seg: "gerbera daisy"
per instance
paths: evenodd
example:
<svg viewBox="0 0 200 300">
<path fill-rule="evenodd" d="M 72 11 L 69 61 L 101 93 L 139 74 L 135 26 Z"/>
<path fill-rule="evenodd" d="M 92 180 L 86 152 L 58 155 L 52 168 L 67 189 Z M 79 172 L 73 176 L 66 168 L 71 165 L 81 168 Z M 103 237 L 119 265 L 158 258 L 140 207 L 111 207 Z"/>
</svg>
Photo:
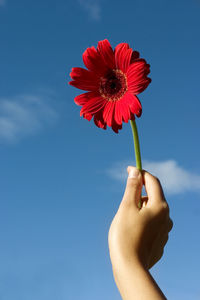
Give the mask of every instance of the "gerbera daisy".
<svg viewBox="0 0 200 300">
<path fill-rule="evenodd" d="M 87 48 L 83 55 L 83 62 L 88 70 L 78 67 L 72 68 L 70 75 L 72 79 L 69 84 L 88 92 L 77 96 L 74 100 L 76 104 L 82 106 L 80 113 L 80 115 L 90 121 L 93 116 L 95 125 L 106 130 L 107 125 L 111 127 L 117 133 L 122 127 L 122 122 L 127 122 L 135 119 L 135 115 L 140 118 L 142 111 L 142 107 L 137 95 L 145 90 L 151 81 L 151 79 L 147 77 L 150 71 L 150 65 L 143 59 L 139 57 L 139 52 L 132 50 L 127 43 L 121 43 L 117 45 L 114 52 L 108 40 L 98 41 L 97 50 L 95 47 Z"/>
</svg>

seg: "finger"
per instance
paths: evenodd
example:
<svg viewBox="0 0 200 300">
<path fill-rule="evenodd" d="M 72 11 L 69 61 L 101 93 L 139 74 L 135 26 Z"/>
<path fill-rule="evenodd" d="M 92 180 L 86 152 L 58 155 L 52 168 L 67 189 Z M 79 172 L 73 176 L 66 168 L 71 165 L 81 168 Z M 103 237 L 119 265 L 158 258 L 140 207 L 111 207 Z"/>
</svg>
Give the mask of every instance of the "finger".
<svg viewBox="0 0 200 300">
<path fill-rule="evenodd" d="M 146 207 L 148 201 L 148 197 L 146 196 L 142 196 L 141 199 L 141 207 L 144 208 Z"/>
<path fill-rule="evenodd" d="M 128 177 L 125 191 L 122 202 L 124 204 L 130 204 L 134 206 L 134 207 L 138 209 L 138 204 L 140 200 L 141 196 L 142 188 L 142 175 L 140 171 L 135 167 L 130 166 L 128 168 L 127 167 Z"/>
<path fill-rule="evenodd" d="M 166 220 L 161 226 L 160 234 L 162 235 L 163 234 L 167 234 L 172 230 L 173 226 L 173 222 L 169 216 L 168 216 Z"/>
<path fill-rule="evenodd" d="M 143 172 L 143 176 L 144 182 L 145 187 L 148 198 L 148 204 L 151 205 L 157 204 L 161 202 L 165 201 L 164 193 L 163 192 L 162 187 L 159 180 L 151 174 L 144 170 Z"/>
<path fill-rule="evenodd" d="M 167 227 L 168 231 L 169 232 L 172 230 L 173 226 L 173 222 L 170 217 L 168 223 L 168 229 Z"/>
<path fill-rule="evenodd" d="M 166 233 L 161 236 L 160 237 L 160 247 L 163 248 L 164 248 L 167 243 L 169 238 L 168 233 Z"/>
<path fill-rule="evenodd" d="M 160 233 L 157 238 L 153 245 L 151 250 L 151 254 L 149 266 L 149 269 L 156 263 L 160 260 L 163 255 L 164 251 L 164 248 L 168 241 L 168 233 L 164 232 L 160 232 Z"/>
<path fill-rule="evenodd" d="M 162 257 L 164 253 L 164 248 L 160 248 L 159 251 L 155 257 L 151 257 L 150 260 L 149 264 L 148 269 L 151 269 Z"/>
</svg>

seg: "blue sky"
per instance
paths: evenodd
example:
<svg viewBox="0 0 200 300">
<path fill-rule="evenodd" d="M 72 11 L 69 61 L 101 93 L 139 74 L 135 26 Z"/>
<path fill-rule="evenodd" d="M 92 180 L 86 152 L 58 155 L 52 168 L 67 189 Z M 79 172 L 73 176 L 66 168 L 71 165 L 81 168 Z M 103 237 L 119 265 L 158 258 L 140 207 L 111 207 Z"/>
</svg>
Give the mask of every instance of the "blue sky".
<svg viewBox="0 0 200 300">
<path fill-rule="evenodd" d="M 139 132 L 144 166 L 158 176 L 163 184 L 174 224 L 163 259 L 152 269 L 152 273 L 167 297 L 173 300 L 200 300 L 199 275 L 199 264 L 200 241 L 198 230 L 200 223 L 200 206 L 199 113 L 200 109 L 199 92 L 200 43 L 199 38 L 200 18 L 200 0 L 185 1 L 149 0 L 133 1 L 93 0 L 45 0 L 41 1 L 21 0 L 0 0 L 0 70 L 1 74 L 0 87 L 0 183 L 1 190 L 0 229 L 0 300 L 111 300 L 119 300 L 120 296 L 113 280 L 107 245 L 107 235 L 110 223 L 122 198 L 126 178 L 125 169 L 128 164 L 134 164 L 134 157 L 130 125 L 126 124 L 118 135 L 110 130 L 104 131 L 98 128 L 92 123 L 79 117 L 79 107 L 74 104 L 73 99 L 80 91 L 68 86 L 70 69 L 75 66 L 83 66 L 81 54 L 86 48 L 96 44 L 100 40 L 108 38 L 114 48 L 119 42 L 127 42 L 135 49 L 151 64 L 151 72 L 152 84 L 139 97 L 143 105 L 143 116 L 137 121 Z"/>
</svg>

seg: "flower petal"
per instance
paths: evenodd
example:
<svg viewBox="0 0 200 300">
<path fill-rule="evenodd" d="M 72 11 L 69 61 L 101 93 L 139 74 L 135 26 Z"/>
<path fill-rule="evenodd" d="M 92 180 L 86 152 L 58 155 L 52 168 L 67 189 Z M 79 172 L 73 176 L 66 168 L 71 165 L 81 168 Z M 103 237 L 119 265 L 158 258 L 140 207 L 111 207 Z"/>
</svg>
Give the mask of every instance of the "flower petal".
<svg viewBox="0 0 200 300">
<path fill-rule="evenodd" d="M 115 108 L 115 115 L 114 117 L 117 124 L 120 125 L 122 124 L 122 117 L 121 110 L 121 106 L 120 102 L 121 103 L 120 101 L 116 101 Z"/>
<path fill-rule="evenodd" d="M 107 101 L 100 96 L 97 96 L 91 99 L 86 103 L 83 106 L 80 112 L 80 116 L 81 116 L 85 113 L 87 113 L 88 115 L 88 113 L 93 115 L 104 107 Z"/>
<path fill-rule="evenodd" d="M 95 85 L 91 82 L 85 83 L 87 82 L 74 81 L 70 81 L 69 84 L 79 89 L 87 91 L 97 91 L 97 86 Z"/>
<path fill-rule="evenodd" d="M 103 120 L 108 126 L 112 127 L 113 131 L 117 133 L 118 133 L 118 130 L 122 129 L 122 115 L 121 118 L 121 122 L 119 125 L 116 121 L 115 118 L 116 104 L 117 106 L 120 101 L 108 101 L 103 111 Z"/>
<path fill-rule="evenodd" d="M 150 71 L 150 67 L 147 63 L 146 65 L 146 61 L 142 59 L 139 59 L 131 64 L 128 69 L 127 72 L 127 79 L 128 87 L 129 91 L 136 95 L 144 91 L 151 81 L 151 79 L 147 77 Z"/>
<path fill-rule="evenodd" d="M 107 123 L 107 119 L 109 115 L 110 109 L 111 111 L 112 101 L 107 101 L 107 102 L 104 108 L 103 113 L 103 118 L 105 123 Z"/>
<path fill-rule="evenodd" d="M 87 80 L 88 81 L 97 81 L 99 80 L 99 76 L 95 74 L 97 73 L 90 71 L 89 71 L 83 68 L 77 67 L 73 67 L 75 68 L 72 68 L 70 75 L 73 80 L 78 80 L 83 81 Z"/>
<path fill-rule="evenodd" d="M 124 123 L 125 121 L 127 124 L 130 119 L 130 112 L 129 105 L 127 105 L 126 100 L 127 96 L 127 92 L 121 100 L 120 99 L 121 105 L 121 112 Z"/>
<path fill-rule="evenodd" d="M 138 51 L 133 51 L 132 54 L 131 59 L 131 63 L 130 61 L 131 65 L 135 60 L 139 58 L 140 55 Z"/>
<path fill-rule="evenodd" d="M 99 41 L 98 44 L 97 49 L 103 59 L 105 64 L 111 69 L 114 69 L 115 67 L 115 61 L 114 52 L 108 40 L 106 38 L 105 40 Z"/>
<path fill-rule="evenodd" d="M 103 114 L 104 122 L 108 124 L 107 125 L 111 127 L 112 125 L 112 121 L 114 116 L 115 102 L 113 101 L 111 101 L 107 103 L 104 110 Z"/>
<path fill-rule="evenodd" d="M 125 74 L 130 64 L 132 54 L 133 50 L 131 49 L 127 43 L 121 43 L 117 45 L 115 49 L 115 60 L 117 69 L 121 69 Z"/>
<path fill-rule="evenodd" d="M 87 48 L 83 54 L 83 61 L 85 65 L 89 70 L 94 72 L 100 76 L 104 75 L 108 70 L 108 68 L 105 64 L 103 59 L 99 53 L 95 48 L 96 47 L 90 47 L 92 48 Z"/>
<path fill-rule="evenodd" d="M 97 127 L 104 129 L 106 129 L 107 126 L 103 119 L 103 110 L 101 110 L 97 112 L 94 116 L 94 122 Z"/>
<path fill-rule="evenodd" d="M 121 99 L 115 102 L 115 111 L 114 118 L 115 122 L 119 125 L 122 125 L 122 121 L 126 122 L 127 123 L 130 118 L 130 111 L 129 106 L 126 102 L 126 93 Z"/>
<path fill-rule="evenodd" d="M 122 125 L 118 125 L 115 121 L 114 123 L 113 121 L 112 128 L 115 133 L 117 133 L 119 132 L 117 131 L 122 129 Z"/>
<path fill-rule="evenodd" d="M 83 118 L 87 119 L 89 122 L 91 120 L 93 116 L 92 115 L 87 113 L 83 113 Z"/>
<path fill-rule="evenodd" d="M 131 116 L 130 120 L 135 120 L 135 116 L 132 112 L 131 114 Z"/>
<path fill-rule="evenodd" d="M 91 99 L 96 97 L 100 94 L 93 92 L 87 92 L 89 93 L 84 93 L 79 95 L 74 98 L 74 102 L 78 105 L 82 106 L 86 103 Z"/>
<path fill-rule="evenodd" d="M 142 112 L 142 107 L 140 102 L 137 96 L 133 95 L 134 94 L 127 92 L 129 93 L 126 93 L 123 99 L 122 99 L 125 105 L 129 107 L 130 111 L 132 114 L 136 114 L 139 118 L 141 116 Z M 131 120 L 131 117 L 130 118 Z"/>
<path fill-rule="evenodd" d="M 99 78 L 95 73 L 82 68 L 78 68 L 72 68 L 70 75 L 73 80 L 74 81 L 70 81 L 69 84 L 80 89 L 88 91 L 93 91 L 98 90 L 99 86 Z"/>
</svg>

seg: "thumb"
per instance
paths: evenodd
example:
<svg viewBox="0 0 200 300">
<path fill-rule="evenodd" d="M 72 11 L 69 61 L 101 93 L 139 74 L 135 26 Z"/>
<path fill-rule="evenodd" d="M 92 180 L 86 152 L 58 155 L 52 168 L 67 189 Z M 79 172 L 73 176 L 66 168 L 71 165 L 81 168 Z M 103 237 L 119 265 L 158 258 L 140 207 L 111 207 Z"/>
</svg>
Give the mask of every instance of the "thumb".
<svg viewBox="0 0 200 300">
<path fill-rule="evenodd" d="M 141 196 L 142 189 L 143 183 L 142 175 L 140 171 L 135 167 L 131 166 L 128 166 L 127 170 L 128 174 L 127 184 L 122 202 L 129 204 L 133 204 L 135 208 L 138 208 L 138 204 L 140 200 Z"/>
</svg>

